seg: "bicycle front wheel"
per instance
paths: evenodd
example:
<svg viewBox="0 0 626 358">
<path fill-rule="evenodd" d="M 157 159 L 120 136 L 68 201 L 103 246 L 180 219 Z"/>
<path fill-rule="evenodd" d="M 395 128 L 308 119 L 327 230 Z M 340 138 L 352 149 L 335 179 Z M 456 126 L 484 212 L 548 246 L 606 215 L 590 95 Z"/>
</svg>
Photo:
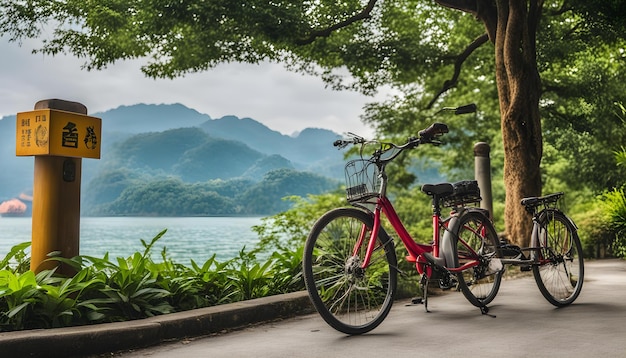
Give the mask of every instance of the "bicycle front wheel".
<svg viewBox="0 0 626 358">
<path fill-rule="evenodd" d="M 469 302 L 478 307 L 483 307 L 490 303 L 497 295 L 503 274 L 502 264 L 496 261 L 501 258 L 497 234 L 489 218 L 481 212 L 475 211 L 467 211 L 461 215 L 455 234 L 456 242 L 457 268 L 465 264 L 479 262 L 477 265 L 457 273 L 459 288 Z"/>
<path fill-rule="evenodd" d="M 578 296 L 582 289 L 584 277 L 584 268 L 582 248 L 575 226 L 562 212 L 554 210 L 546 210 L 539 216 L 538 249 L 535 254 L 540 264 L 533 266 L 533 274 L 539 289 L 544 297 L 553 305 L 559 307 L 571 304 Z"/>
<path fill-rule="evenodd" d="M 373 215 L 354 208 L 339 208 L 331 211 L 322 216 L 315 224 L 306 241 L 303 262 L 303 271 L 305 282 L 311 301 L 323 319 L 331 326 L 341 332 L 352 335 L 367 333 L 377 327 L 389 313 L 394 299 L 397 276 L 397 260 L 393 242 L 381 227 L 377 236 L 369 265 L 362 268 L 373 226 Z"/>
</svg>

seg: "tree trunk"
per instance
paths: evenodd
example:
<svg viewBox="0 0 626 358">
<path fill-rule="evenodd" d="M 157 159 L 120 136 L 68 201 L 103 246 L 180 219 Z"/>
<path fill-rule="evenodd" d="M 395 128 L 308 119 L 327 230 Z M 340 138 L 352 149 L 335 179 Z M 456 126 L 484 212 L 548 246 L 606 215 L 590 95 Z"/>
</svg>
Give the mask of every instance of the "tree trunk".
<svg viewBox="0 0 626 358">
<path fill-rule="evenodd" d="M 497 0 L 497 25 L 495 43 L 496 80 L 498 89 L 501 117 L 501 126 L 505 156 L 504 167 L 504 181 L 506 190 L 505 223 L 507 237 L 520 246 L 527 247 L 530 241 L 532 222 L 530 216 L 520 204 L 521 198 L 529 196 L 537 196 L 541 194 L 541 184 L 540 165 L 542 154 L 542 136 L 539 112 L 540 80 L 536 62 L 536 46 L 535 35 L 541 9 L 541 0 Z"/>
<path fill-rule="evenodd" d="M 521 198 L 541 195 L 541 184 L 540 165 L 542 154 L 542 137 L 539 110 L 539 100 L 541 93 L 541 85 L 536 60 L 536 34 L 544 0 L 475 0 L 434 0 L 440 5 L 469 13 L 475 16 L 483 22 L 490 40 L 495 46 L 496 79 L 498 91 L 501 116 L 501 126 L 504 149 L 504 180 L 506 193 L 505 212 L 505 226 L 507 237 L 516 244 L 525 247 L 529 245 L 532 226 L 531 217 L 520 204 Z"/>
</svg>

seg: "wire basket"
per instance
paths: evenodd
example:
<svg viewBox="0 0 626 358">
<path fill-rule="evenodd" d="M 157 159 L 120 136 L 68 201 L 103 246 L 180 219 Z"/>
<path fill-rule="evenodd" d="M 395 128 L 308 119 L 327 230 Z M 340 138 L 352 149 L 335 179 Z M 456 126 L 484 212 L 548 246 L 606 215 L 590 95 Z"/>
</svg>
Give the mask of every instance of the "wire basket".
<svg viewBox="0 0 626 358">
<path fill-rule="evenodd" d="M 346 187 L 347 200 L 350 202 L 366 202 L 370 199 L 378 196 L 379 180 L 380 182 L 379 171 L 375 163 L 365 159 L 356 159 L 348 162 L 345 167 Z"/>
<path fill-rule="evenodd" d="M 481 201 L 480 190 L 477 181 L 473 180 L 469 180 L 457 182 L 452 184 L 454 190 L 452 194 L 443 198 L 442 201 L 442 205 L 445 207 L 455 207 L 464 206 L 470 204 L 476 204 Z"/>
</svg>

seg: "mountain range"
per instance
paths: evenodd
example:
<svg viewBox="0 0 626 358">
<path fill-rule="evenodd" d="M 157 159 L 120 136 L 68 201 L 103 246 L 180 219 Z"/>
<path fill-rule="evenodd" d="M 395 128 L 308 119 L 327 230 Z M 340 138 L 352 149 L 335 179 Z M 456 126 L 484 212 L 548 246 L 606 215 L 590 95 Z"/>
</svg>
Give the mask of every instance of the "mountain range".
<svg viewBox="0 0 626 358">
<path fill-rule="evenodd" d="M 310 193 L 301 187 L 298 193 L 290 191 L 275 193 L 282 195 L 302 195 L 319 193 L 320 188 L 327 190 L 339 182 L 327 178 L 343 178 L 343 154 L 332 147 L 332 142 L 340 136 L 330 130 L 310 128 L 304 130 L 296 136 L 287 136 L 269 128 L 253 119 L 230 116 L 215 119 L 180 104 L 138 104 L 131 106 L 122 106 L 105 112 L 89 114 L 102 119 L 101 160 L 83 159 L 82 181 L 84 209 L 88 212 L 98 205 L 98 213 L 117 214 L 109 209 L 103 211 L 102 204 L 114 202 L 131 185 L 169 178 L 174 178 L 188 184 L 219 180 L 245 180 L 250 187 L 262 182 L 268 173 L 278 170 L 289 170 L 293 175 L 303 172 L 325 185 L 313 185 Z M 32 190 L 33 174 L 33 157 L 15 157 L 15 116 L 0 118 L 0 202 Z M 290 175 L 283 173 L 272 178 L 285 178 Z"/>
<path fill-rule="evenodd" d="M 200 113 L 181 104 L 159 105 L 138 104 L 133 106 L 123 106 L 101 113 L 93 114 L 103 119 L 103 147 L 107 141 L 114 143 L 133 134 L 152 132 L 161 132 L 172 129 L 194 127 L 202 128 L 210 137 L 241 142 L 252 149 L 267 155 L 279 155 L 292 162 L 296 169 L 301 170 L 314 171 L 322 175 L 337 176 L 336 169 L 328 165 L 339 164 L 339 174 L 343 175 L 341 168 L 344 155 L 332 146 L 332 142 L 341 136 L 329 130 L 317 128 L 306 128 L 296 136 L 288 136 L 274 130 L 251 118 L 240 118 L 231 115 L 213 119 L 208 115 Z"/>
<path fill-rule="evenodd" d="M 116 215 L 154 216 L 231 215 L 267 215 L 286 209 L 292 204 L 283 197 L 317 194 L 337 189 L 344 179 L 344 152 L 336 150 L 331 144 L 341 136 L 327 129 L 308 128 L 292 136 L 282 134 L 251 118 L 240 118 L 231 115 L 213 119 L 181 104 L 138 104 L 130 106 L 124 106 L 91 115 L 102 119 L 101 159 L 86 159 L 82 160 L 81 211 L 83 215 L 105 216 Z M 0 119 L 0 203 L 27 197 L 32 194 L 34 161 L 32 157 L 15 157 L 16 116 L 7 116 Z M 423 165 L 411 169 L 422 182 L 442 180 L 435 168 L 420 170 Z"/>
</svg>

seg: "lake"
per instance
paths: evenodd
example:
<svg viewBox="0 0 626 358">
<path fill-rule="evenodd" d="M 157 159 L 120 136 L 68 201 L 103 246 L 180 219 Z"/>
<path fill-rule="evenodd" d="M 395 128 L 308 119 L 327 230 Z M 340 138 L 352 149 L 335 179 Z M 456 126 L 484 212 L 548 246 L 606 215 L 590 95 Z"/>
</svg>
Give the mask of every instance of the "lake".
<svg viewBox="0 0 626 358">
<path fill-rule="evenodd" d="M 203 263 L 215 253 L 219 261 L 224 261 L 237 256 L 242 247 L 251 248 L 260 240 L 251 227 L 261 223 L 261 217 L 85 217 L 81 219 L 80 236 L 80 254 L 102 258 L 107 251 L 110 258 L 125 257 L 143 249 L 140 238 L 149 243 L 162 229 L 167 229 L 166 234 L 158 241 L 153 250 L 153 258 L 159 262 L 162 248 L 167 247 L 168 255 L 178 263 L 188 264 L 192 258 L 199 264 Z M 0 259 L 5 257 L 13 245 L 32 240 L 31 217 L 15 218 L 0 217 Z"/>
</svg>

